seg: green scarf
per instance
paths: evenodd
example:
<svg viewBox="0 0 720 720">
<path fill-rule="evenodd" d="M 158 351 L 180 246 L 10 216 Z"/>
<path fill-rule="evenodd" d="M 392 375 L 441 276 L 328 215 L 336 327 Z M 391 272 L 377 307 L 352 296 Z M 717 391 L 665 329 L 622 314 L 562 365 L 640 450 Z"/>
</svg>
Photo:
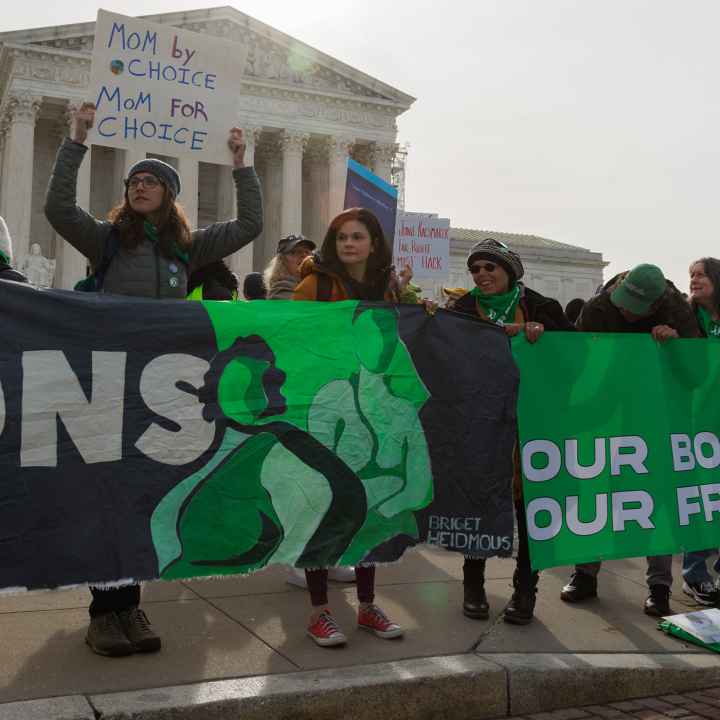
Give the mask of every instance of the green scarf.
<svg viewBox="0 0 720 720">
<path fill-rule="evenodd" d="M 704 308 L 698 305 L 697 310 L 697 316 L 700 324 L 705 333 L 709 337 L 720 338 L 720 322 L 713 320 L 709 312 Z"/>
<path fill-rule="evenodd" d="M 157 228 L 152 223 L 145 219 L 144 224 L 144 230 L 147 237 L 153 245 L 159 241 L 159 236 Z"/>
<path fill-rule="evenodd" d="M 514 321 L 515 314 L 520 298 L 520 286 L 516 284 L 513 288 L 506 293 L 489 295 L 481 293 L 480 289 L 476 287 L 471 290 L 470 294 L 475 297 L 477 303 L 487 316 L 489 320 L 501 326 Z"/>
<path fill-rule="evenodd" d="M 0 262 L 4 262 L 5 264 L 10 265 L 10 261 L 8 257 L 1 251 L 0 252 Z"/>
<path fill-rule="evenodd" d="M 159 242 L 159 235 L 157 227 L 147 220 L 144 220 L 144 230 L 146 236 L 151 243 L 156 244 Z M 189 255 L 178 247 L 176 243 L 173 243 L 173 250 L 175 257 L 180 258 L 187 266 L 189 263 Z"/>
</svg>

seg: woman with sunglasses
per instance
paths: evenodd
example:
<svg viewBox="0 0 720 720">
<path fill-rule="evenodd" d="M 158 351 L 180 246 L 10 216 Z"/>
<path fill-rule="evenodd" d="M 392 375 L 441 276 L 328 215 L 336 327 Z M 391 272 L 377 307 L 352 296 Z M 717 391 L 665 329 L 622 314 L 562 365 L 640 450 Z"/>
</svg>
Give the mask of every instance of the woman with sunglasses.
<svg viewBox="0 0 720 720">
<path fill-rule="evenodd" d="M 486 239 L 473 246 L 466 261 L 476 287 L 456 301 L 453 309 L 502 326 L 509 337 L 524 332 L 529 342 L 534 344 L 545 331 L 563 330 L 570 331 L 576 329 L 567 319 L 560 304 L 524 286 L 520 281 L 525 272 L 520 257 L 503 243 L 492 239 Z M 518 529 L 519 544 L 516 567 L 513 578 L 514 594 L 504 613 L 504 621 L 515 624 L 528 624 L 533 620 L 539 574 L 531 569 L 518 454 L 516 449 L 514 457 L 513 497 Z M 466 557 L 463 568 L 464 582 L 464 598 L 463 611 L 466 616 L 478 619 L 488 619 L 489 607 L 484 587 L 486 559 Z"/>
<path fill-rule="evenodd" d="M 100 221 L 75 204 L 78 169 L 88 149 L 84 143 L 95 116 L 95 105 L 84 103 L 73 115 L 71 137 L 64 140 L 58 152 L 47 194 L 45 213 L 55 231 L 87 258 L 95 269 L 104 264 L 101 289 L 106 292 L 138 297 L 184 300 L 188 293 L 188 275 L 238 250 L 258 236 L 262 229 L 263 208 L 259 182 L 254 169 L 244 165 L 245 143 L 242 131 L 236 127 L 231 130 L 228 142 L 237 196 L 238 217 L 232 221 L 216 223 L 206 228 L 192 231 L 180 205 L 175 201 L 181 189 L 180 178 L 172 166 L 155 159 L 142 160 L 131 167 L 126 180 L 123 200 L 110 212 L 108 221 Z M 140 588 L 138 583 L 109 588 L 91 587 L 93 599 L 89 609 L 90 621 L 86 641 L 94 652 L 108 657 L 156 651 L 161 647 L 160 638 L 154 633 L 144 612 L 139 608 Z M 108 582 L 119 579 L 109 575 Z"/>
<path fill-rule="evenodd" d="M 293 300 L 333 302 L 347 300 L 360 300 L 397 302 L 398 298 L 391 285 L 392 267 L 392 256 L 379 221 L 371 211 L 363 208 L 352 208 L 341 213 L 331 221 L 319 254 L 306 259 L 301 266 L 302 280 L 295 290 Z M 347 639 L 335 620 L 328 606 L 328 568 L 305 570 L 306 581 L 313 610 L 306 634 L 322 647 L 346 644 Z M 403 629 L 390 620 L 374 602 L 375 580 L 375 565 L 360 565 L 355 568 L 359 604 L 358 615 L 358 627 L 384 639 L 402 637 Z"/>
</svg>

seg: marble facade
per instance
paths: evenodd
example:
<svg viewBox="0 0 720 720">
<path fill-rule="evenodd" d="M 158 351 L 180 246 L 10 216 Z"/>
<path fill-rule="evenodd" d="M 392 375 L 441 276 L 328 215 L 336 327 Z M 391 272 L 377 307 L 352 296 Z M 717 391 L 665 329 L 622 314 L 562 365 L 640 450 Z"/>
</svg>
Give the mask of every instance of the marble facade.
<svg viewBox="0 0 720 720">
<path fill-rule="evenodd" d="M 265 200 L 265 226 L 262 236 L 230 259 L 231 266 L 241 276 L 252 270 L 263 270 L 281 236 L 300 232 L 320 243 L 329 220 L 343 208 L 347 159 L 351 156 L 388 181 L 396 146 L 396 118 L 410 107 L 415 99 L 229 7 L 147 16 L 150 20 L 216 36 L 238 43 L 238 51 L 245 64 L 237 124 L 245 129 L 248 142 L 246 162 L 254 165 L 261 179 Z M 17 263 L 23 261 L 33 243 L 39 243 L 43 256 L 55 260 L 55 287 L 69 288 L 86 273 L 86 260 L 55 233 L 44 218 L 43 197 L 58 145 L 69 132 L 68 106 L 86 100 L 95 23 L 78 24 L 0 33 L 0 212 L 10 228 Z M 179 198 L 194 227 L 234 217 L 234 191 L 230 167 L 200 162 L 192 157 L 172 158 L 158 156 L 174 165 L 180 172 L 184 189 Z M 145 154 L 95 145 L 79 170 L 77 203 L 100 219 L 123 197 L 122 180 L 128 167 Z"/>
</svg>

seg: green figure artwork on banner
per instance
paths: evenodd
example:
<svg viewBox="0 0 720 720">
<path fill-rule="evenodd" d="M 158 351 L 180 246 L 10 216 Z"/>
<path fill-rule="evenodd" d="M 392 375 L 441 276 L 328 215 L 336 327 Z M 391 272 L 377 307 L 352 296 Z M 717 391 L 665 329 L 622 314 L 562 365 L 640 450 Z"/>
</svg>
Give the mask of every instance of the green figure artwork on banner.
<svg viewBox="0 0 720 720">
<path fill-rule="evenodd" d="M 397 313 L 391 308 L 342 302 L 334 313 L 323 312 L 324 333 L 309 337 L 296 322 L 287 303 L 263 304 L 274 331 L 261 338 L 253 329 L 253 315 L 239 316 L 229 304 L 205 303 L 216 337 L 218 350 L 200 388 L 182 388 L 199 396 L 205 421 L 215 422 L 224 434 L 217 452 L 204 467 L 175 486 L 156 507 L 150 524 L 161 577 L 166 579 L 251 572 L 270 563 L 285 563 L 301 567 L 360 564 L 371 550 L 401 534 L 418 539 L 415 512 L 427 507 L 434 498 L 429 451 L 419 414 L 429 395 L 398 332 Z M 323 303 L 308 304 L 308 314 L 318 305 L 325 310 Z"/>
</svg>

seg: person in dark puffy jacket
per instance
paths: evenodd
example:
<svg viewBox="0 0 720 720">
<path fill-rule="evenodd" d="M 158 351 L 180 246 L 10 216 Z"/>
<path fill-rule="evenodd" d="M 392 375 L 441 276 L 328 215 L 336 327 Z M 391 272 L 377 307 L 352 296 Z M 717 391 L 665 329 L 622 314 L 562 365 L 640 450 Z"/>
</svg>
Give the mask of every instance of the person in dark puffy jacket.
<svg viewBox="0 0 720 720">
<path fill-rule="evenodd" d="M 566 317 L 559 302 L 526 287 L 521 281 L 524 269 L 520 256 L 504 243 L 488 237 L 472 247 L 467 259 L 467 266 L 476 287 L 455 301 L 452 310 L 500 325 L 510 338 L 524 333 L 529 342 L 535 343 L 545 331 L 575 331 L 574 327 Z M 533 621 L 539 574 L 531 568 L 519 459 L 516 448 L 513 459 L 513 496 L 518 533 L 518 550 L 516 566 L 513 577 L 513 595 L 503 614 L 504 621 L 512 624 L 525 625 Z M 482 557 L 466 557 L 463 568 L 464 592 L 463 613 L 470 618 L 486 620 L 489 616 L 489 606 L 484 584 L 486 559 Z"/>
<path fill-rule="evenodd" d="M 576 324 L 579 331 L 595 333 L 649 333 L 657 342 L 663 343 L 677 337 L 690 338 L 699 337 L 697 322 L 689 305 L 678 289 L 665 278 L 660 268 L 651 264 L 641 264 L 630 270 L 615 276 L 603 288 L 601 292 L 586 302 Z M 644 604 L 644 613 L 654 617 L 662 617 L 672 614 L 669 602 L 672 583 L 672 555 L 647 556 L 646 580 L 649 592 Z M 561 591 L 561 600 L 571 603 L 579 603 L 597 596 L 597 578 L 601 565 L 600 561 L 576 564 L 574 573 Z"/>
<path fill-rule="evenodd" d="M 576 323 L 578 330 L 585 332 L 615 332 L 650 333 L 658 343 L 676 337 L 698 337 L 697 323 L 688 303 L 679 290 L 663 274 L 658 266 L 642 263 L 631 270 L 616 275 L 604 285 L 601 291 L 586 302 Z"/>
<path fill-rule="evenodd" d="M 99 221 L 76 205 L 77 171 L 88 149 L 83 144 L 96 112 L 92 103 L 85 103 L 75 115 L 72 139 L 66 139 L 59 149 L 46 197 L 45 214 L 54 229 L 97 267 L 102 259 L 106 244 L 113 232 L 119 237 L 120 247 L 105 275 L 103 291 L 131 296 L 170 299 L 185 299 L 188 293 L 188 277 L 193 271 L 230 255 L 256 238 L 262 230 L 263 207 L 259 181 L 253 168 L 244 166 L 245 140 L 241 129 L 233 128 L 228 141 L 234 166 L 233 175 L 236 187 L 238 215 L 235 220 L 215 223 L 205 228 L 191 230 L 180 205 L 175 201 L 181 190 L 180 177 L 173 167 L 157 159 L 142 160 L 129 169 L 123 201 L 109 214 L 109 221 Z"/>
<path fill-rule="evenodd" d="M 4 219 L 0 216 L 0 280 L 7 280 L 27 283 L 28 281 L 24 274 L 16 270 L 12 266 L 13 256 L 11 239 L 10 234 Z"/>
<path fill-rule="evenodd" d="M 238 215 L 235 220 L 215 223 L 203 229 L 191 230 L 181 207 L 176 201 L 181 189 L 180 177 L 172 166 L 156 159 L 144 159 L 131 167 L 125 180 L 126 189 L 122 202 L 110 212 L 109 221 L 100 221 L 76 205 L 76 190 L 78 169 L 88 149 L 84 144 L 95 117 L 95 105 L 84 102 L 73 116 L 71 138 L 65 139 L 58 152 L 46 196 L 45 215 L 56 232 L 86 257 L 96 269 L 106 256 L 107 244 L 116 240 L 120 245 L 104 274 L 102 292 L 161 299 L 185 299 L 188 293 L 188 278 L 190 274 L 240 249 L 259 235 L 262 229 L 263 208 L 259 182 L 253 167 L 244 167 L 245 140 L 241 129 L 231 129 L 228 142 L 237 194 Z M 89 609 L 91 618 L 86 641 L 94 652 L 108 657 L 160 650 L 161 641 L 151 628 L 146 615 L 140 608 L 140 588 L 137 583 L 108 588 L 91 587 L 93 599 Z"/>
</svg>

